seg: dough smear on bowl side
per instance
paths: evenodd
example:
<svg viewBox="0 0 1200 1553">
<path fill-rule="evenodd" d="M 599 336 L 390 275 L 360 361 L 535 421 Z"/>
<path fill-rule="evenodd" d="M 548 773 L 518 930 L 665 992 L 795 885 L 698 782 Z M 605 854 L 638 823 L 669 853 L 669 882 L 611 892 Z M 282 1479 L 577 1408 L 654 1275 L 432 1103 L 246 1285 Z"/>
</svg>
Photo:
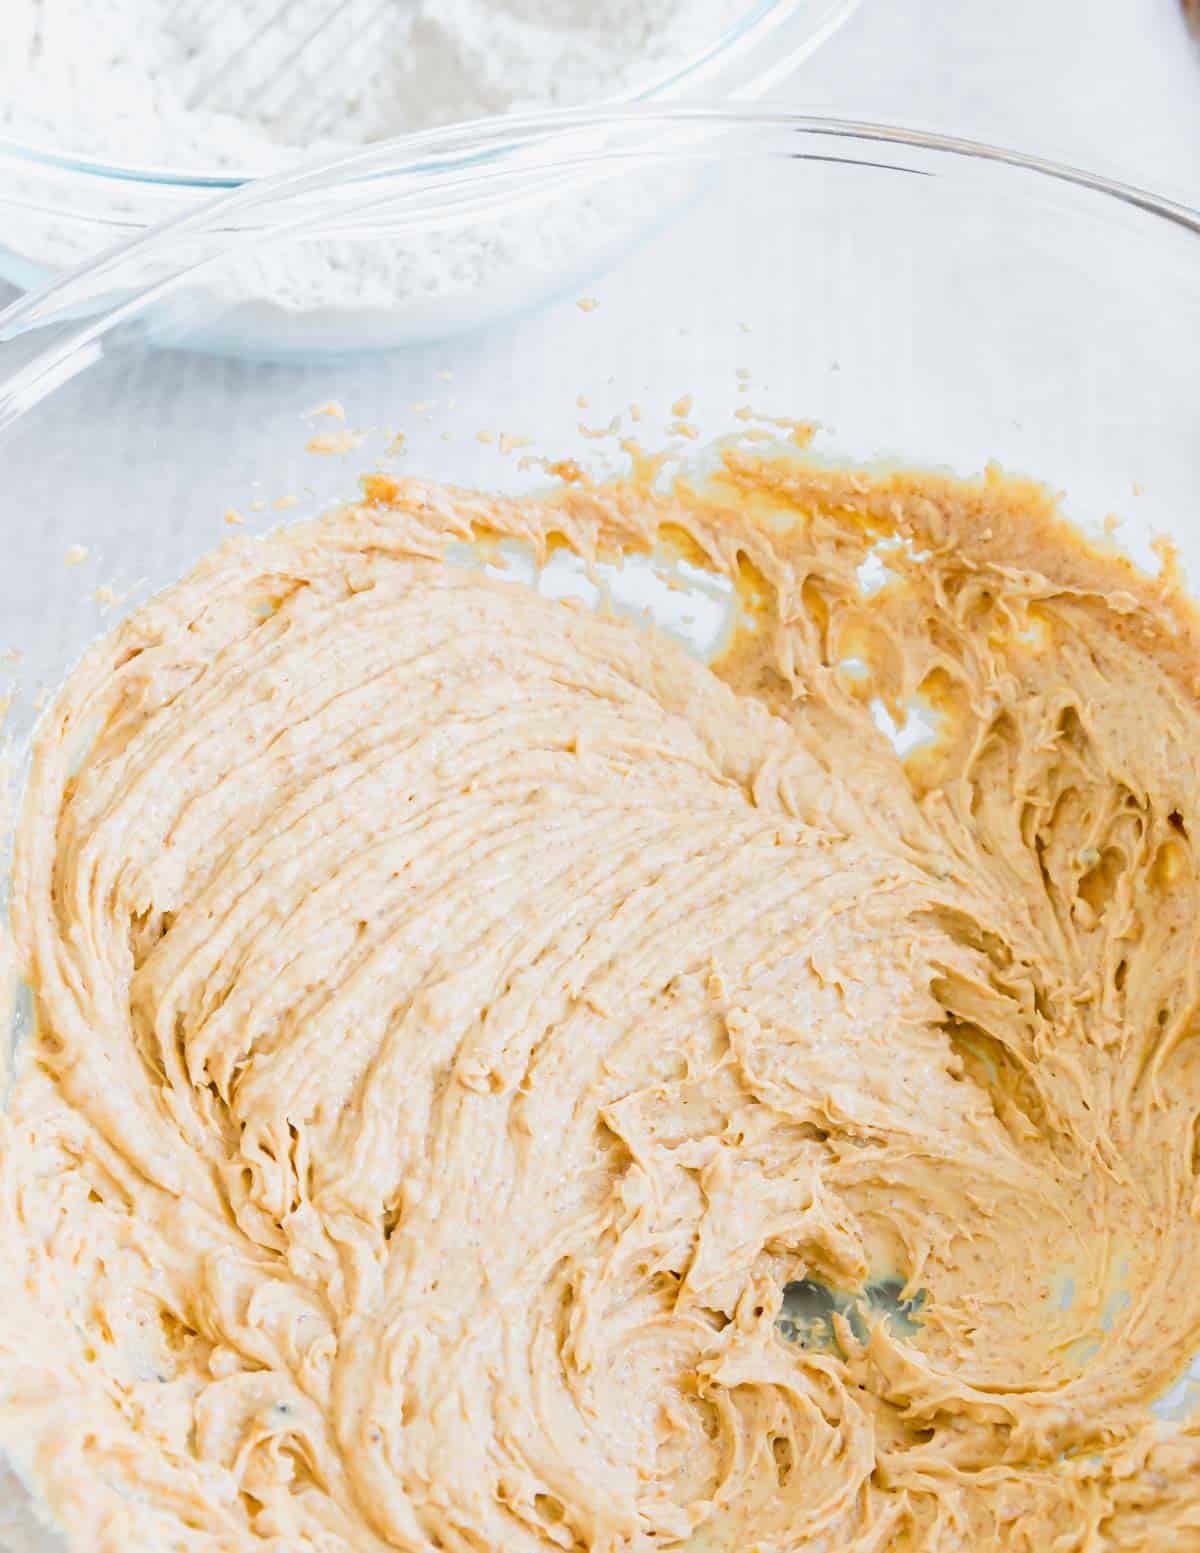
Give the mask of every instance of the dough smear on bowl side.
<svg viewBox="0 0 1200 1553">
<path fill-rule="evenodd" d="M 1175 585 L 1085 544 L 1036 485 L 844 470 L 731 450 L 704 484 L 567 483 L 545 499 L 514 501 L 375 474 L 343 511 L 257 539 L 235 538 L 89 650 L 39 725 L 16 848 L 12 928 L 38 1015 L 4 1113 L 0 1206 L 0 1435 L 78 1549 L 543 1553 L 547 1550 L 1169 1550 L 1199 1545 L 1200 1428 L 1149 1412 L 1200 1346 L 1200 1040 L 1198 1036 L 1200 651 L 1196 619 Z M 451 565 L 444 550 L 505 539 L 603 561 L 664 548 L 734 587 L 741 611 L 718 657 L 704 664 L 662 631 L 545 597 L 494 568 Z M 903 758 L 887 735 L 917 708 L 935 733 Z M 821 1316 L 791 1321 L 784 1289 Z"/>
</svg>

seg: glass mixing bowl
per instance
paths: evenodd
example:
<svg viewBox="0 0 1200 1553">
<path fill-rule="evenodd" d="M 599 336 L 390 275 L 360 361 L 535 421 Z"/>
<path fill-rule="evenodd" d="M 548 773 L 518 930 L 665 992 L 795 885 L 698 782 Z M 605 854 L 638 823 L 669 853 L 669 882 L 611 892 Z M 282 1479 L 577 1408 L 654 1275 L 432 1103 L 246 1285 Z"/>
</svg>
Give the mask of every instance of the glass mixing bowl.
<svg viewBox="0 0 1200 1553">
<path fill-rule="evenodd" d="M 263 173 L 262 168 L 181 171 L 147 161 L 137 164 L 97 158 L 82 147 L 23 141 L 0 134 L 0 278 L 24 289 L 36 286 L 104 251 Z M 669 74 L 642 82 L 626 101 L 656 103 L 696 101 L 700 93 L 727 101 L 752 100 L 783 78 L 820 45 L 856 7 L 859 0 L 749 0 L 737 23 L 697 54 L 676 65 Z M 481 157 L 496 155 L 496 147 L 479 148 Z"/>
<path fill-rule="evenodd" d="M 1131 553 L 1153 566 L 1152 537 L 1168 533 L 1200 576 L 1200 213 L 1086 175 L 966 142 L 827 120 L 650 109 L 516 121 L 505 126 L 505 155 L 487 159 L 460 129 L 427 138 L 420 167 L 385 147 L 354 164 L 234 194 L 222 211 L 197 214 L 8 314 L 0 358 L 0 657 L 17 760 L 42 702 L 90 639 L 220 541 L 321 509 L 383 460 L 396 469 L 513 493 L 546 483 L 535 453 L 605 468 L 622 461 L 622 438 L 700 458 L 708 440 L 729 432 L 780 434 L 770 416 L 817 421 L 814 456 L 936 464 L 970 475 L 993 461 L 1064 490 L 1067 511 L 1088 526 L 1118 514 Z M 463 223 L 486 232 L 542 206 L 548 179 L 563 196 L 583 179 L 634 202 L 670 187 L 688 188 L 658 227 L 584 288 L 476 331 L 351 358 L 270 363 L 213 354 L 240 304 L 227 282 L 246 260 L 307 244 L 354 244 L 402 256 Z M 91 317 L 101 293 L 122 300 Z"/>
</svg>

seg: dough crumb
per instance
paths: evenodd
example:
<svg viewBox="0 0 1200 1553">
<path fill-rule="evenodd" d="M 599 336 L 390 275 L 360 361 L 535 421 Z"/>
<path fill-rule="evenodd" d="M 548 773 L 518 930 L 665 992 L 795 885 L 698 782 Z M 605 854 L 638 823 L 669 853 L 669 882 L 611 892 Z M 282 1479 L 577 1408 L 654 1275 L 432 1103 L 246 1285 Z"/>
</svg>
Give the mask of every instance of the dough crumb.
<svg viewBox="0 0 1200 1553">
<path fill-rule="evenodd" d="M 366 440 L 366 433 L 352 431 L 347 429 L 340 432 L 327 434 L 319 434 L 310 438 L 305 445 L 308 452 L 323 455 L 338 455 L 347 453 L 361 447 Z"/>
</svg>

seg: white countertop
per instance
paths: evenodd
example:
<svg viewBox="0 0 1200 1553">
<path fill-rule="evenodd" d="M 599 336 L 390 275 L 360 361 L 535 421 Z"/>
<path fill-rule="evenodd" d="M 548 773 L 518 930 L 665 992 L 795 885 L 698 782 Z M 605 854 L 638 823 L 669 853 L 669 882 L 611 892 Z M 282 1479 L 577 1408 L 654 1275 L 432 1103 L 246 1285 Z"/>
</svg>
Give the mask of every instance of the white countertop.
<svg viewBox="0 0 1200 1553">
<path fill-rule="evenodd" d="M 770 101 L 790 109 L 876 119 L 986 140 L 1066 161 L 1200 206 L 1200 45 L 1188 32 L 1179 0 L 956 0 L 864 0 L 855 14 Z"/>
</svg>

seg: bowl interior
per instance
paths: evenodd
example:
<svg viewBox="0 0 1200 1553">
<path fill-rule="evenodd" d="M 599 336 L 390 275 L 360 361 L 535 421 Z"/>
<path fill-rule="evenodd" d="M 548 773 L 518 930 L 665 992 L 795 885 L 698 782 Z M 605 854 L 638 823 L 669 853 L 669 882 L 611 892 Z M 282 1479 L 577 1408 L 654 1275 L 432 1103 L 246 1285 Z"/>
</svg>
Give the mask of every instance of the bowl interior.
<svg viewBox="0 0 1200 1553">
<path fill-rule="evenodd" d="M 94 318 L 95 293 L 67 293 L 35 332 L 0 344 L 0 469 L 3 473 L 0 659 L 19 776 L 21 746 L 52 689 L 89 639 L 224 538 L 320 511 L 377 467 L 512 493 L 550 480 L 549 459 L 609 470 L 645 449 L 697 460 L 723 435 L 787 439 L 794 421 L 816 422 L 815 457 L 930 464 L 971 475 L 993 462 L 1063 490 L 1068 512 L 1097 532 L 1115 515 L 1121 539 L 1142 563 L 1155 567 L 1154 536 L 1168 535 L 1199 578 L 1200 218 L 1152 200 L 959 144 L 812 121 L 656 114 L 532 131 L 545 153 L 497 199 L 485 173 L 470 190 L 433 171 L 395 191 L 371 176 L 341 181 L 337 215 L 268 202 L 244 225 L 230 218 L 163 235 L 99 277 L 119 305 Z M 223 331 L 241 334 L 237 280 L 249 256 L 283 261 L 296 244 L 361 245 L 390 264 L 466 222 L 501 243 L 522 188 L 536 222 L 538 179 L 576 164 L 601 169 L 631 207 L 659 206 L 601 275 L 578 275 L 472 332 L 413 339 L 403 350 L 311 361 L 234 360 L 218 353 Z"/>
</svg>

